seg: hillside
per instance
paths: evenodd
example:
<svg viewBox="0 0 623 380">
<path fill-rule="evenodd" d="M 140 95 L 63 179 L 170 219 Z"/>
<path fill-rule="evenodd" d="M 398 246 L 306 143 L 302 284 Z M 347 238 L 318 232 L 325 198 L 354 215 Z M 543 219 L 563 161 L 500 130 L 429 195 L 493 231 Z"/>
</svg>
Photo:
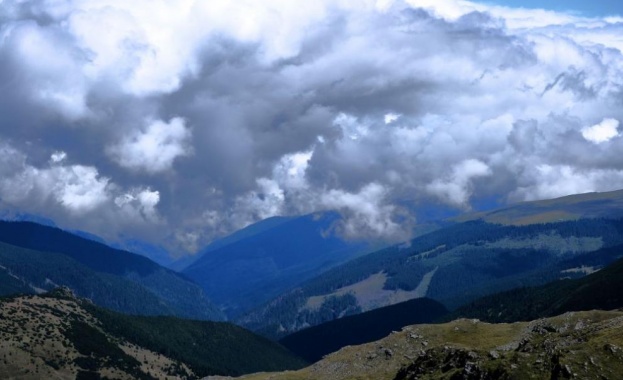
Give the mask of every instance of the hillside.
<svg viewBox="0 0 623 380">
<path fill-rule="evenodd" d="M 494 224 L 476 221 L 454 224 L 414 239 L 409 244 L 390 247 L 348 262 L 304 283 L 299 287 L 268 302 L 238 319 L 239 324 L 270 337 L 278 338 L 307 327 L 342 317 L 417 298 L 430 297 L 453 309 L 480 297 L 513 288 L 539 285 L 566 277 L 581 277 L 589 270 L 598 269 L 619 258 L 619 253 L 599 250 L 623 243 L 623 220 L 581 219 L 576 221 L 518 226 Z"/>
<path fill-rule="evenodd" d="M 377 309 L 356 315 L 342 318 L 303 330 L 287 336 L 278 342 L 299 356 L 310 362 L 315 362 L 319 360 L 325 355 L 336 351 L 345 346 L 362 344 L 377 340 L 389 335 L 392 331 L 399 330 L 406 326 L 414 324 L 430 323 L 447 314 L 447 309 L 439 303 L 431 299 L 421 298 Z"/>
<path fill-rule="evenodd" d="M 472 319 L 462 319 L 440 325 L 413 325 L 376 342 L 355 346 L 346 347 L 307 368 L 294 372 L 255 374 L 241 377 L 246 380 L 302 380 L 323 379 L 342 380 L 353 379 L 397 380 L 500 379 L 513 380 L 536 379 L 618 379 L 623 370 L 623 312 L 605 311 L 570 312 L 560 316 L 532 321 L 509 324 L 491 324 Z"/>
<path fill-rule="evenodd" d="M 278 345 L 238 327 L 227 323 L 184 320 L 170 317 L 138 317 L 119 314 L 99 308 L 83 300 L 75 298 L 66 287 L 42 296 L 28 296 L 2 299 L 0 310 L 0 378 L 38 379 L 42 378 L 79 379 L 93 379 L 103 377 L 118 379 L 155 379 L 197 378 L 209 375 L 237 375 L 257 371 L 279 370 L 300 368 L 303 362 Z"/>
<path fill-rule="evenodd" d="M 623 307 L 623 260 L 619 260 L 605 268 L 579 279 L 569 279 L 558 281 L 542 286 L 516 289 L 506 292 L 491 295 L 475 301 L 456 310 L 449 318 L 461 316 L 462 317 L 477 318 L 493 322 L 508 322 L 522 320 L 527 320 L 555 315 L 570 311 L 597 309 L 608 310 Z M 623 244 L 615 247 L 605 249 L 600 253 L 623 256 Z"/>
<path fill-rule="evenodd" d="M 480 220 L 490 223 L 513 225 L 526 225 L 540 223 L 549 223 L 567 220 L 576 220 L 590 218 L 623 218 L 623 190 L 607 192 L 595 192 L 571 195 L 553 199 L 516 203 L 512 205 L 491 211 L 465 214 L 452 219 L 459 222 L 475 220 Z"/>
<path fill-rule="evenodd" d="M 48 290 L 60 285 L 70 286 L 80 296 L 87 297 L 102 305 L 119 311 L 144 314 L 161 314 L 208 320 L 220 320 L 224 318 L 221 312 L 207 299 L 199 286 L 183 276 L 165 268 L 142 256 L 111 248 L 99 242 L 84 238 L 59 229 L 28 222 L 0 222 L 0 271 L 4 271 L 22 284 L 18 292 L 30 293 Z M 11 289 L 1 286 L 4 295 L 15 293 Z"/>
<path fill-rule="evenodd" d="M 367 245 L 363 243 L 345 241 L 331 232 L 332 226 L 340 219 L 337 213 L 328 212 L 295 218 L 275 218 L 262 222 L 257 226 L 250 227 L 220 242 L 203 253 L 202 257 L 183 270 L 182 273 L 201 285 L 208 297 L 233 317 L 263 303 L 304 281 L 317 275 L 366 251 Z"/>
</svg>

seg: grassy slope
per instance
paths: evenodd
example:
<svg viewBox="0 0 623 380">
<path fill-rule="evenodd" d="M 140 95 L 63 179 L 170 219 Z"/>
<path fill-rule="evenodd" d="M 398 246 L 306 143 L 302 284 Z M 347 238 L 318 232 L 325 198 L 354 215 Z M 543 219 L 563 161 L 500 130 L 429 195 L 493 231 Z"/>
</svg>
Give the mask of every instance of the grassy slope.
<svg viewBox="0 0 623 380">
<path fill-rule="evenodd" d="M 364 345 L 347 347 L 304 369 L 294 372 L 248 375 L 241 378 L 247 380 L 304 380 L 321 379 L 344 380 L 392 380 L 504 379 L 508 380 L 577 378 L 588 379 L 618 379 L 623 371 L 623 353 L 619 347 L 623 346 L 623 312 L 592 311 L 566 314 L 549 319 L 509 324 L 492 324 L 463 319 L 440 325 L 418 325 L 410 326 L 381 340 Z"/>
<path fill-rule="evenodd" d="M 470 213 L 454 218 L 455 221 L 461 222 L 473 220 L 481 220 L 491 223 L 514 225 L 526 225 L 538 223 L 549 223 L 567 220 L 577 220 L 583 218 L 619 218 L 623 216 L 623 190 L 607 192 L 596 192 L 572 195 L 553 199 L 518 203 L 510 206 L 491 211 L 475 213 Z"/>
</svg>

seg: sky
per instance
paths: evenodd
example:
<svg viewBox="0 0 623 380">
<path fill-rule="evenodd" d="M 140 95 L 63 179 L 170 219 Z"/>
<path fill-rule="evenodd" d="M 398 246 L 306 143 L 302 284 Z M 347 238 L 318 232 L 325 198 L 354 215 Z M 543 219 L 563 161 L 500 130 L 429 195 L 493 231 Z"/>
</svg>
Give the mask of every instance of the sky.
<svg viewBox="0 0 623 380">
<path fill-rule="evenodd" d="M 195 252 L 210 241 L 264 218 L 279 215 L 300 215 L 323 210 L 338 210 L 344 218 L 335 231 L 346 238 L 403 241 L 422 217 L 419 210 L 436 208 L 467 212 L 485 203 L 501 204 L 623 188 L 623 141 L 620 124 L 623 119 L 623 20 L 611 2 L 565 2 L 578 8 L 569 12 L 550 1 L 547 9 L 514 8 L 516 1 L 478 3 L 462 0 L 324 0 L 301 2 L 286 0 L 174 0 L 0 0 L 0 207 L 52 218 L 60 227 L 89 231 L 112 241 L 131 237 L 162 245 L 176 256 Z"/>
<path fill-rule="evenodd" d="M 487 0 L 481 2 L 483 3 L 494 4 L 512 7 L 535 8 L 539 8 L 561 12 L 566 12 L 575 13 L 581 16 L 596 17 L 619 16 L 623 15 L 623 3 L 615 0 L 598 0 L 594 1 L 580 0 Z"/>
</svg>

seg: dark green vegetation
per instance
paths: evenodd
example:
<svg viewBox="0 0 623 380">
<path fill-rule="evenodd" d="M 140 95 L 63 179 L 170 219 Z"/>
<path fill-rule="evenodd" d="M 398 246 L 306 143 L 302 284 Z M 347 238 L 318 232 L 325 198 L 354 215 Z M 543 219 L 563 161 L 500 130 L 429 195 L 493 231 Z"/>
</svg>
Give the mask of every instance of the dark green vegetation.
<svg viewBox="0 0 623 380">
<path fill-rule="evenodd" d="M 10 280 L 0 286 L 1 294 L 12 294 L 16 292 L 34 292 L 39 289 L 48 290 L 60 285 L 69 286 L 80 296 L 89 298 L 100 305 L 123 312 L 152 315 L 174 315 L 198 319 L 218 320 L 224 317 L 208 300 L 199 286 L 183 276 L 162 267 L 147 258 L 128 252 L 111 248 L 101 243 L 80 237 L 53 227 L 44 226 L 29 222 L 0 222 L 0 274 Z"/>
<path fill-rule="evenodd" d="M 79 320 L 71 320 L 67 328 L 63 332 L 66 339 L 71 342 L 81 356 L 75 359 L 74 362 L 80 369 L 77 374 L 77 378 L 98 378 L 97 371 L 100 368 L 104 368 L 109 367 L 118 368 L 138 379 L 152 379 L 154 378 L 140 371 L 140 362 L 136 359 L 127 354 L 116 344 L 111 341 L 102 331 L 86 322 Z"/>
<path fill-rule="evenodd" d="M 393 331 L 400 330 L 404 327 L 413 324 L 430 323 L 448 313 L 447 309 L 439 303 L 431 299 L 421 298 L 377 309 L 357 315 L 342 318 L 299 331 L 280 340 L 281 344 L 303 358 L 311 362 L 316 362 L 326 355 L 348 345 L 356 345 L 371 342 L 382 338 L 388 335 Z"/>
<path fill-rule="evenodd" d="M 332 231 L 334 224 L 340 220 L 337 213 L 328 212 L 295 218 L 274 218 L 249 227 L 219 242 L 202 254 L 202 257 L 181 272 L 201 285 L 210 299 L 226 310 L 230 316 L 238 315 L 280 294 L 305 280 L 313 277 L 335 265 L 342 263 L 370 249 L 365 244 L 346 241 L 338 237 Z"/>
<path fill-rule="evenodd" d="M 0 359 L 0 376 L 14 377 L 29 371 L 41 370 L 41 377 L 45 373 L 57 373 L 51 378 L 59 378 L 57 371 L 67 374 L 75 371 L 77 378 L 120 378 L 143 379 L 162 378 L 163 373 L 174 378 L 199 378 L 211 375 L 229 376 L 261 371 L 275 371 L 301 369 L 306 363 L 282 346 L 239 327 L 225 322 L 198 321 L 162 316 L 132 316 L 111 311 L 97 306 L 83 299 L 76 298 L 68 288 L 58 288 L 40 296 L 9 297 L 0 300 Z"/>
<path fill-rule="evenodd" d="M 623 220 L 581 219 L 574 221 L 520 226 L 491 224 L 479 221 L 473 221 L 452 225 L 414 239 L 409 246 L 394 246 L 362 257 L 332 269 L 238 319 L 239 324 L 271 337 L 281 337 L 306 327 L 328 321 L 341 316 L 367 311 L 366 300 L 370 287 L 361 286 L 361 291 L 344 290 L 359 284 L 364 284 L 376 275 L 383 274 L 386 278 L 381 289 L 376 290 L 378 297 L 386 297 L 387 304 L 391 304 L 391 295 L 401 292 L 411 292 L 412 298 L 424 296 L 438 300 L 450 308 L 455 308 L 485 295 L 514 288 L 539 285 L 566 277 L 580 277 L 584 275 L 579 268 L 585 266 L 600 268 L 620 257 L 618 251 L 604 251 L 594 254 L 599 249 L 623 243 Z M 318 307 L 309 307 L 312 300 L 322 304 Z M 385 306 L 378 302 L 370 308 Z M 425 291 L 417 293 L 418 286 Z"/>
<path fill-rule="evenodd" d="M 135 314 L 174 314 L 175 310 L 162 302 L 160 298 L 143 286 L 123 277 L 104 273 L 98 273 L 68 257 L 61 254 L 35 251 L 0 243 L 0 263 L 4 268 L 0 272 L 7 282 L 3 281 L 1 288 L 4 295 L 20 293 L 34 293 L 34 289 L 52 289 L 59 285 L 67 286 L 74 290 L 77 295 L 87 297 L 97 304 L 113 309 Z"/>
<path fill-rule="evenodd" d="M 599 310 L 611 310 L 623 307 L 623 260 L 619 260 L 599 271 L 579 279 L 570 279 L 558 281 L 542 286 L 515 289 L 485 297 L 460 308 L 444 319 L 449 320 L 459 317 L 477 318 L 492 322 L 509 322 L 529 320 L 557 315 L 570 311 L 601 309 Z M 602 250 L 598 253 L 612 256 L 623 256 L 623 245 Z"/>
<path fill-rule="evenodd" d="M 297 369 L 303 367 L 306 363 L 280 345 L 267 339 L 254 334 L 230 323 L 186 320 L 173 317 L 158 317 L 130 316 L 88 305 L 84 307 L 102 323 L 103 329 L 112 335 L 122 337 L 135 344 L 187 364 L 198 376 L 217 375 L 241 375 L 247 373 L 263 371 L 277 371 L 287 369 Z"/>
<path fill-rule="evenodd" d="M 283 345 L 302 357 L 313 362 L 328 354 L 348 345 L 360 344 L 377 340 L 402 327 L 413 324 L 429 323 L 437 320 L 450 321 L 460 318 L 476 318 L 493 323 L 527 321 L 559 315 L 569 311 L 612 310 L 623 307 L 623 258 L 600 270 L 583 278 L 559 280 L 539 287 L 520 288 L 483 297 L 449 314 L 441 304 L 429 299 L 417 299 L 352 316 L 346 317 L 296 332 L 280 340 Z M 591 253 L 592 259 L 601 263 L 600 257 L 623 257 L 623 244 Z"/>
</svg>

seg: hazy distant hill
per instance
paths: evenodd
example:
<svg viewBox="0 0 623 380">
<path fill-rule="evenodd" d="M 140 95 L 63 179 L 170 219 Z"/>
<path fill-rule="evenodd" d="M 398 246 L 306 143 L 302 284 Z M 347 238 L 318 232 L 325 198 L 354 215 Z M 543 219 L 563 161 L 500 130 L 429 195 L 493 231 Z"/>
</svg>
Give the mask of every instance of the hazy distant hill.
<svg viewBox="0 0 623 380">
<path fill-rule="evenodd" d="M 620 213 L 619 192 L 604 194 L 579 195 L 562 199 L 521 204 L 522 209 L 532 208 L 538 211 L 547 205 L 575 205 L 579 219 L 559 222 L 526 224 L 525 218 L 521 225 L 485 223 L 482 219 L 453 224 L 412 240 L 410 244 L 390 247 L 354 260 L 334 268 L 306 282 L 296 289 L 279 296 L 239 318 L 237 323 L 271 337 L 280 337 L 307 327 L 342 317 L 424 296 L 440 301 L 451 309 L 485 295 L 518 287 L 538 285 L 566 277 L 580 277 L 615 260 L 617 255 L 591 254 L 601 249 L 623 243 L 623 219 L 589 218 L 584 216 L 610 215 L 614 218 Z"/>
<path fill-rule="evenodd" d="M 235 315 L 260 304 L 296 285 L 336 265 L 344 262 L 366 251 L 368 246 L 363 243 L 346 241 L 330 231 L 339 218 L 338 213 L 328 212 L 293 218 L 275 218 L 262 222 L 257 226 L 250 227 L 235 234 L 230 238 L 217 242 L 217 246 L 209 249 L 202 257 L 181 272 L 202 286 L 212 301 L 225 308 L 230 315 Z"/>
<path fill-rule="evenodd" d="M 281 346 L 228 323 L 184 320 L 172 317 L 144 317 L 124 315 L 99 308 L 83 300 L 75 298 L 68 289 L 56 289 L 52 293 L 43 295 L 0 299 L 0 378 L 40 379 L 45 378 L 108 379 L 194 379 L 209 375 L 236 375 L 259 371 L 270 371 L 300 368 L 305 363 Z"/>
<path fill-rule="evenodd" d="M 222 238 L 216 240 L 210 243 L 210 244 L 193 255 L 183 257 L 170 264 L 169 267 L 177 271 L 182 271 L 192 265 L 209 252 L 211 252 L 241 240 L 246 239 L 258 234 L 276 227 L 295 218 L 296 217 L 271 217 L 250 225 Z"/>
<path fill-rule="evenodd" d="M 22 283 L 21 290 L 29 290 L 33 292 L 39 289 L 46 290 L 61 285 L 67 285 L 73 289 L 81 296 L 91 298 L 97 303 L 120 311 L 144 314 L 158 314 L 175 315 L 198 319 L 221 320 L 223 316 L 217 308 L 207 299 L 199 286 L 186 278 L 170 270 L 164 268 L 142 256 L 111 248 L 101 243 L 80 237 L 53 227 L 44 226 L 29 222 L 0 222 L 0 251 L 0 271 L 4 271 L 11 279 L 12 285 L 4 286 L 7 295 L 16 283 Z"/>
</svg>

